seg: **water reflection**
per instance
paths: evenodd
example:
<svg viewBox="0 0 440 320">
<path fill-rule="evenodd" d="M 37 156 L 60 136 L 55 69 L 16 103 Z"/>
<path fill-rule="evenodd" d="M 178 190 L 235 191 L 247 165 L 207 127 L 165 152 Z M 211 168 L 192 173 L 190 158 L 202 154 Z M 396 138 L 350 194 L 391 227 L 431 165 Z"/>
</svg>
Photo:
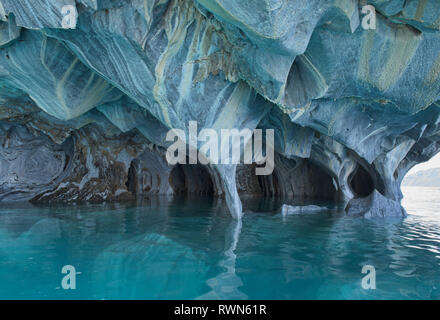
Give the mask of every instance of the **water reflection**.
<svg viewBox="0 0 440 320">
<path fill-rule="evenodd" d="M 440 284 L 440 214 L 434 201 L 417 205 L 417 199 L 412 199 L 408 211 L 411 215 L 404 220 L 368 220 L 349 218 L 335 211 L 303 216 L 283 216 L 278 213 L 279 201 L 243 200 L 248 211 L 242 222 L 231 221 L 224 201 L 211 199 L 150 198 L 141 203 L 49 207 L 19 206 L 0 209 L 0 298 L 57 299 L 312 299 L 371 299 L 396 298 L 438 299 Z M 62 276 L 61 267 L 68 264 L 73 265 L 81 273 L 77 278 L 77 290 L 66 291 L 60 288 Z M 375 266 L 377 273 L 377 290 L 363 290 L 361 286 L 361 268 L 367 264 Z M 439 191 L 431 193 L 432 197 L 440 197 Z"/>
<path fill-rule="evenodd" d="M 243 284 L 240 278 L 236 273 L 236 263 L 237 257 L 235 253 L 239 239 L 242 227 L 242 221 L 232 220 L 226 230 L 225 239 L 225 247 L 224 258 L 219 261 L 218 266 L 226 270 L 207 280 L 206 283 L 211 289 L 211 291 L 198 297 L 197 299 L 213 300 L 216 299 L 232 299 L 236 300 L 241 299 L 246 299 L 249 297 L 238 289 L 243 285 Z"/>
</svg>

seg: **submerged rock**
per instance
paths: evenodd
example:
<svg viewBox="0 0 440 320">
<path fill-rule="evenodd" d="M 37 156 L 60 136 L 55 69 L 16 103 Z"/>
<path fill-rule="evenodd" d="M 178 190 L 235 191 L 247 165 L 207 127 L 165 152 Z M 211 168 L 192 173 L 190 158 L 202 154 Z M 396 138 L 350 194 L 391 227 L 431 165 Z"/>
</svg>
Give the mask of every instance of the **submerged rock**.
<svg viewBox="0 0 440 320">
<path fill-rule="evenodd" d="M 277 0 L 234 1 L 228 0 L 65 0 L 0 0 L 0 201 L 72 202 L 77 201 L 117 201 L 159 194 L 206 194 L 225 198 L 232 216 L 239 219 L 242 214 L 241 196 L 277 196 L 335 200 L 350 204 L 350 208 L 361 207 L 365 215 L 385 215 L 380 206 L 401 216 L 401 180 L 414 165 L 430 159 L 440 149 L 440 6 L 434 1 L 371 1 L 378 11 L 376 29 L 364 30 L 361 25 L 363 1 Z M 170 129 L 189 130 L 189 121 L 196 121 L 199 129 L 212 129 L 220 135 L 222 129 L 275 129 L 274 172 L 267 176 L 255 176 L 255 164 L 226 165 L 214 164 L 169 165 L 164 156 L 169 145 L 165 138 Z M 74 29 L 64 29 L 63 20 L 71 13 L 70 20 L 78 17 Z M 192 146 L 200 150 L 203 145 L 197 143 Z M 230 150 L 229 143 L 220 150 Z"/>
<path fill-rule="evenodd" d="M 351 216 L 362 216 L 365 218 L 376 218 L 399 217 L 405 217 L 407 214 L 401 205 L 396 201 L 394 201 L 385 197 L 375 190 L 372 194 L 365 198 L 357 199 L 352 199 L 348 204 L 346 208 L 347 214 Z"/>
<path fill-rule="evenodd" d="M 312 205 L 302 206 L 293 206 L 284 204 L 281 209 L 282 216 L 283 215 L 291 215 L 310 214 L 319 213 L 324 211 L 328 211 L 330 209 L 329 208 L 321 206 Z"/>
<path fill-rule="evenodd" d="M 118 299 L 122 297 L 136 297 L 141 296 L 146 299 L 157 299 L 168 295 L 174 299 L 186 297 L 196 298 L 206 285 L 204 281 L 208 268 L 204 260 L 204 256 L 188 247 L 159 234 L 149 233 L 123 241 L 111 245 L 98 254 L 93 264 L 93 283 L 104 283 L 108 284 L 103 291 L 100 287 L 100 292 L 104 292 L 105 297 L 98 297 L 108 299 Z M 180 284 L 178 291 L 168 285 L 174 281 Z M 146 293 L 145 288 L 150 288 Z"/>
</svg>

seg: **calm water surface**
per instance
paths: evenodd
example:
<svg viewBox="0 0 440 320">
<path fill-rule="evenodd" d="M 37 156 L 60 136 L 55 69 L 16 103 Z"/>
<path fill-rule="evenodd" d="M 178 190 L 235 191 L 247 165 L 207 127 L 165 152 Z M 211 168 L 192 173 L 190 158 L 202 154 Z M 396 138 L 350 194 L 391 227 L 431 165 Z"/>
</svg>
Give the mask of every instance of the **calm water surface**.
<svg viewBox="0 0 440 320">
<path fill-rule="evenodd" d="M 0 299 L 281 299 L 440 299 L 440 189 L 409 187 L 404 189 L 405 198 L 403 203 L 410 215 L 405 219 L 382 220 L 372 221 L 345 217 L 336 211 L 305 216 L 283 216 L 276 212 L 280 204 L 273 201 L 245 203 L 249 210 L 240 224 L 229 218 L 224 202 L 205 199 L 185 200 L 153 199 L 142 204 L 38 207 L 32 206 L 0 207 Z M 77 270 L 76 290 L 64 290 L 60 284 L 65 275 L 60 272 L 64 265 L 73 265 Z M 376 269 L 376 290 L 364 290 L 361 285 L 363 265 L 373 265 Z"/>
</svg>

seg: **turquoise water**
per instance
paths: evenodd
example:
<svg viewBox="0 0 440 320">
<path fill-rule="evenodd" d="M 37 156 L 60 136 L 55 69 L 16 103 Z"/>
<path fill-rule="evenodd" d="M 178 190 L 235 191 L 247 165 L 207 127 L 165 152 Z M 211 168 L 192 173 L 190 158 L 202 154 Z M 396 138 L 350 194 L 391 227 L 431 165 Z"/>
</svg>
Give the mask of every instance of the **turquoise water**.
<svg viewBox="0 0 440 320">
<path fill-rule="evenodd" d="M 369 221 L 344 217 L 336 212 L 314 214 L 306 216 L 283 216 L 275 211 L 279 204 L 274 201 L 244 203 L 251 210 L 246 213 L 241 224 L 229 219 L 224 202 L 205 199 L 173 200 L 160 198 L 146 201 L 142 204 L 38 207 L 30 206 L 1 207 L 0 212 L 0 298 L 7 299 L 260 299 L 440 299 L 440 189 L 406 188 L 404 203 L 410 215 L 407 219 Z M 376 270 L 376 290 L 364 290 L 361 285 L 363 265 L 373 265 Z M 61 282 L 64 276 L 61 272 L 64 265 L 72 265 L 76 271 L 76 290 L 63 290 Z"/>
</svg>

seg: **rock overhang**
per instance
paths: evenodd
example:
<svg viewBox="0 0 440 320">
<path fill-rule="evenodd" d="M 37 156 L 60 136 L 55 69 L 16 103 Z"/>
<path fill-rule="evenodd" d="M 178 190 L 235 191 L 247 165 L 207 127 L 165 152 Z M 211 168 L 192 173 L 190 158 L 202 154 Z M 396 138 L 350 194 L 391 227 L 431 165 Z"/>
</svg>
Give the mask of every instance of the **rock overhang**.
<svg viewBox="0 0 440 320">
<path fill-rule="evenodd" d="M 439 148 L 440 48 L 440 8 L 437 1 L 371 1 L 377 11 L 376 30 L 364 30 L 360 24 L 363 1 L 296 1 L 260 0 L 239 2 L 226 0 L 70 0 L 63 2 L 55 0 L 1 0 L 0 11 L 0 91 L 2 131 L 11 133 L 10 123 L 39 140 L 47 136 L 52 141 L 38 153 L 48 153 L 41 159 L 58 169 L 60 157 L 65 160 L 64 174 L 60 174 L 37 190 L 26 185 L 26 174 L 20 169 L 15 173 L 22 176 L 20 187 L 4 174 L 1 178 L 8 192 L 22 190 L 35 201 L 97 201 L 122 200 L 139 196 L 128 189 L 128 185 L 139 184 L 135 189 L 150 194 L 173 193 L 173 188 L 166 183 L 172 170 L 165 170 L 165 135 L 170 128 L 187 129 L 188 121 L 197 121 L 200 128 L 228 129 L 233 128 L 274 128 L 276 157 L 273 179 L 280 194 L 316 196 L 320 192 L 290 180 L 314 183 L 325 172 L 336 187 L 335 199 L 347 203 L 360 196 L 355 187 L 368 181 L 381 196 L 375 196 L 375 207 L 383 199 L 400 204 L 400 184 L 407 171 L 416 164 L 432 157 Z M 211 165 L 208 169 L 216 195 L 225 197 L 232 215 L 239 219 L 242 210 L 236 180 L 247 178 L 236 174 L 236 166 Z M 79 12 L 76 29 L 63 29 L 62 22 L 64 5 L 73 6 Z M 10 161 L 11 144 L 4 143 L 0 153 L 2 161 Z M 26 141 L 31 149 L 34 144 L 28 138 L 4 135 L 4 140 Z M 73 150 L 68 156 L 62 146 L 70 138 Z M 240 181 L 241 191 L 255 190 Z"/>
</svg>

